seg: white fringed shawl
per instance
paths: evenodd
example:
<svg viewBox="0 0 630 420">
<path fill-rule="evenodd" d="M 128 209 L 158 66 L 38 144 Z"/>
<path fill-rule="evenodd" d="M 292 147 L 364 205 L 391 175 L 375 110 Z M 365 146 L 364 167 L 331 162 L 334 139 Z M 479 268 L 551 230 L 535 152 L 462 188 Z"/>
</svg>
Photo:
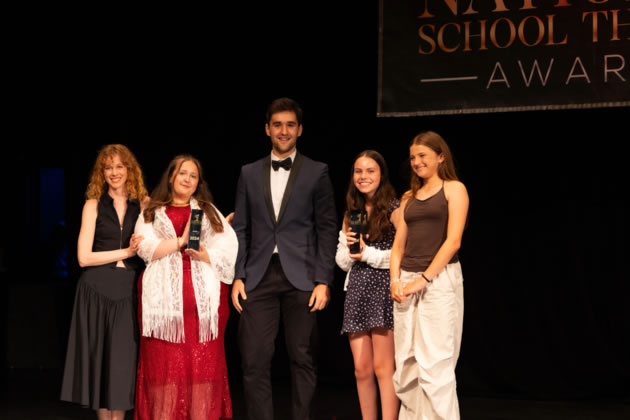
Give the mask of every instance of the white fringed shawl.
<svg viewBox="0 0 630 420">
<path fill-rule="evenodd" d="M 172 224 L 165 212 L 165 207 L 156 209 L 154 223 L 145 223 L 142 211 L 135 226 L 135 232 L 144 237 L 139 246 L 138 254 L 147 264 L 142 281 L 142 335 L 177 343 L 185 341 L 184 332 L 182 291 L 183 273 L 182 257 L 179 250 L 152 261 L 153 253 L 162 240 L 176 238 L 176 233 Z M 191 259 L 191 273 L 199 318 L 199 337 L 201 343 L 216 339 L 218 332 L 218 311 L 220 300 L 220 282 L 232 284 L 234 275 L 234 269 L 238 248 L 236 233 L 217 209 L 224 229 L 221 233 L 214 232 L 205 213 L 202 219 L 201 242 L 209 254 L 210 264 L 197 260 Z M 190 203 L 192 209 L 199 209 L 197 201 L 192 197 Z"/>
</svg>

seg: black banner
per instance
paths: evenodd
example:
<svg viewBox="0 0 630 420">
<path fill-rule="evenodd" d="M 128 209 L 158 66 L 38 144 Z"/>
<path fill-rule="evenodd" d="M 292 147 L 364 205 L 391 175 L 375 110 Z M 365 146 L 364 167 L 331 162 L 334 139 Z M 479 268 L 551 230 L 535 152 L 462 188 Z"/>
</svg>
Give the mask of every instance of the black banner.
<svg viewBox="0 0 630 420">
<path fill-rule="evenodd" d="M 380 0 L 378 116 L 405 116 L 598 107 L 630 106 L 630 0 L 402 0 L 396 1 Z"/>
</svg>

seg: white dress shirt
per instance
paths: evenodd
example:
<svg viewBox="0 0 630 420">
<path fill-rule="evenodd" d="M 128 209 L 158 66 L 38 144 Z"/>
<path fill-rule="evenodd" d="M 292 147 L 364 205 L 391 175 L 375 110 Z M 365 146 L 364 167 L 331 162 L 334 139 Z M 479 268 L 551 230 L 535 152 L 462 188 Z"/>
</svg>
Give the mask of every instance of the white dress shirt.
<svg viewBox="0 0 630 420">
<path fill-rule="evenodd" d="M 277 222 L 285 190 L 290 174 L 290 170 L 287 170 L 280 168 L 276 171 L 271 168 L 270 173 L 270 185 L 272 202 L 276 220 Z M 272 161 L 276 160 L 277 161 L 284 160 L 277 157 L 272 150 L 271 157 Z M 297 150 L 294 150 L 292 154 L 287 158 L 291 158 L 292 163 L 294 163 Z M 274 253 L 278 253 L 277 244 L 274 249 Z"/>
</svg>

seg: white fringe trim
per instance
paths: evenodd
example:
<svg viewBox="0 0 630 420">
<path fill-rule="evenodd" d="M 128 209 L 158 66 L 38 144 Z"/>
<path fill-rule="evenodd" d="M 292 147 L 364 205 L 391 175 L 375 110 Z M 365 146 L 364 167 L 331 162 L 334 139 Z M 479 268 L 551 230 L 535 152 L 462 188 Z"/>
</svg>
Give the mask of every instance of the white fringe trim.
<svg viewBox="0 0 630 420">
<path fill-rule="evenodd" d="M 174 343 L 185 343 L 184 325 L 183 318 L 179 317 L 169 317 L 162 315 L 143 315 L 143 328 L 142 335 L 146 337 L 150 337 Z M 214 313 L 211 319 L 199 319 L 199 343 L 215 340 L 218 336 L 218 313 Z"/>
<path fill-rule="evenodd" d="M 183 318 L 178 316 L 169 317 L 164 315 L 157 314 L 151 315 L 143 314 L 142 318 L 143 322 L 143 336 L 147 337 L 151 337 L 175 343 L 180 343 L 185 342 L 184 331 L 184 325 Z"/>
</svg>

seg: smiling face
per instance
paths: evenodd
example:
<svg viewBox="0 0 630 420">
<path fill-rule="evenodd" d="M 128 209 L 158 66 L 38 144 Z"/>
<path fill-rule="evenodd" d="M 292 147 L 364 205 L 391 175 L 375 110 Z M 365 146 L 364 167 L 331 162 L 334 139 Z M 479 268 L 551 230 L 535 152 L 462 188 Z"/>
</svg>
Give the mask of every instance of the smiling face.
<svg viewBox="0 0 630 420">
<path fill-rule="evenodd" d="M 410 147 L 410 162 L 412 169 L 418 177 L 427 180 L 437 174 L 439 164 L 445 160 L 443 154 L 438 155 L 433 149 L 424 145 L 415 145 L 415 144 Z"/>
<path fill-rule="evenodd" d="M 187 202 L 194 193 L 196 191 L 199 180 L 199 176 L 198 169 L 194 162 L 188 160 L 183 162 L 173 175 L 170 182 L 172 187 L 173 200 L 174 199 L 181 202 Z"/>
<path fill-rule="evenodd" d="M 302 132 L 302 125 L 298 123 L 296 115 L 294 111 L 284 111 L 274 113 L 265 127 L 267 135 L 271 138 L 273 153 L 279 158 L 283 159 L 292 154 L 296 147 L 297 138 L 301 136 Z"/>
<path fill-rule="evenodd" d="M 127 168 L 121 160 L 119 154 L 113 155 L 105 161 L 105 165 L 103 169 L 103 175 L 107 184 L 109 185 L 110 189 L 118 189 L 124 187 L 127 181 Z"/>
<path fill-rule="evenodd" d="M 373 158 L 363 156 L 359 158 L 355 161 L 353 175 L 353 182 L 356 188 L 368 198 L 372 198 L 380 186 L 381 176 L 381 170 L 379 165 Z"/>
</svg>

